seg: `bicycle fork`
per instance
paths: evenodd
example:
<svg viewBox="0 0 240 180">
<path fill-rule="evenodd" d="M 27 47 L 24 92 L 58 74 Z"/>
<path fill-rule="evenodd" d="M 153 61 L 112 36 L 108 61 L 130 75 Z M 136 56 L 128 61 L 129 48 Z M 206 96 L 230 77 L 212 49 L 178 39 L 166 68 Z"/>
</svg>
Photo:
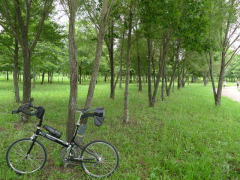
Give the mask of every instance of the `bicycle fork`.
<svg viewBox="0 0 240 180">
<path fill-rule="evenodd" d="M 27 159 L 32 150 L 35 143 L 38 135 L 35 133 L 34 133 L 32 137 L 31 135 L 30 139 L 32 140 L 32 142 L 28 151 L 25 158 Z"/>
</svg>

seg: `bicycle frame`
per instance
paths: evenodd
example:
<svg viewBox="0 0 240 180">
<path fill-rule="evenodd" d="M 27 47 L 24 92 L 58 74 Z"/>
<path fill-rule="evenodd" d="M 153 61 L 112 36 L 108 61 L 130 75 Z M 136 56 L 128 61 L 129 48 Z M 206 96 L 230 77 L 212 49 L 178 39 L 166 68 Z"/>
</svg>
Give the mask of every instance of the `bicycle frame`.
<svg viewBox="0 0 240 180">
<path fill-rule="evenodd" d="M 67 153 L 68 153 L 67 157 L 69 155 L 71 150 L 73 146 L 73 145 L 77 145 L 82 151 L 84 147 L 76 143 L 75 142 L 74 140 L 77 134 L 78 130 L 80 126 L 80 122 L 82 114 L 83 114 L 82 111 L 76 111 L 80 113 L 80 115 L 78 121 L 77 120 L 75 131 L 73 137 L 70 142 L 64 141 L 49 134 L 41 130 L 41 126 L 38 125 L 36 131 L 31 138 L 33 142 L 30 147 L 28 151 L 27 156 L 29 155 L 34 145 L 36 140 L 37 140 L 38 136 L 41 136 L 62 146 L 67 148 Z M 82 161 L 91 163 L 95 163 L 96 162 L 85 161 L 88 160 L 94 160 L 92 159 L 85 159 L 85 160 L 77 158 L 75 158 L 71 160 L 74 161 Z M 95 153 L 87 152 L 91 155 L 98 159 L 98 158 Z"/>
</svg>

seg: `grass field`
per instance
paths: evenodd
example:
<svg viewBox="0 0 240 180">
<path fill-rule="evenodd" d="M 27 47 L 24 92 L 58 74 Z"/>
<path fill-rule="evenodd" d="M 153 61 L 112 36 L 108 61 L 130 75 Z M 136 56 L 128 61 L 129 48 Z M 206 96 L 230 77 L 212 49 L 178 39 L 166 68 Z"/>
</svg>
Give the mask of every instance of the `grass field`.
<svg viewBox="0 0 240 180">
<path fill-rule="evenodd" d="M 123 103 L 123 89 L 117 89 L 116 94 L 116 98 L 114 101 L 109 99 L 109 84 L 99 84 L 96 90 L 94 102 L 94 107 L 103 106 L 106 110 L 106 119 L 104 125 L 100 128 L 93 126 L 93 121 L 89 121 L 85 143 L 95 139 L 102 139 L 110 142 L 116 146 L 119 150 L 121 158 L 120 167 L 116 173 L 109 179 L 118 180 L 134 180 L 147 179 L 151 180 L 166 179 L 185 179 L 189 180 L 206 179 L 212 180 L 227 179 L 240 179 L 240 104 L 232 101 L 223 97 L 223 106 L 215 108 L 210 86 L 206 88 L 199 84 L 190 85 L 179 91 L 176 90 L 165 102 L 158 102 L 155 108 L 149 108 L 147 102 L 147 90 L 145 86 L 143 93 L 138 93 L 136 85 L 130 85 L 131 98 L 130 96 L 130 105 L 131 123 L 128 125 L 122 125 Z M 18 176 L 7 167 L 5 157 L 7 147 L 14 141 L 18 139 L 31 136 L 37 121 L 33 118 L 29 124 L 20 124 L 18 116 L 9 113 L 18 106 L 14 102 L 13 96 L 12 83 L 1 80 L 0 87 L 0 179 L 27 179 L 46 179 L 55 180 L 65 179 L 69 180 L 78 179 L 90 179 L 79 167 L 71 168 L 63 168 L 63 164 L 60 157 L 60 146 L 39 138 L 39 140 L 47 147 L 48 153 L 48 160 L 44 169 L 32 175 L 24 176 Z M 46 117 L 44 123 L 54 127 L 65 133 L 69 88 L 69 84 L 52 84 L 50 85 L 37 85 L 32 94 L 35 100 L 35 104 L 44 106 L 46 109 Z M 79 86 L 79 106 L 83 106 L 87 91 L 88 86 Z"/>
</svg>

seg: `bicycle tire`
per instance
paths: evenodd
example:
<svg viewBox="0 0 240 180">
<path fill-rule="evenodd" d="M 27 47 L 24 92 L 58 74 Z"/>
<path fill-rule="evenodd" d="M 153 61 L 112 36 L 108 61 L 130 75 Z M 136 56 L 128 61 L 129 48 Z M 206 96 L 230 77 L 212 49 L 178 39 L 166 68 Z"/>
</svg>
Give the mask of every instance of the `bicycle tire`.
<svg viewBox="0 0 240 180">
<path fill-rule="evenodd" d="M 33 143 L 32 139 L 28 138 L 24 138 L 16 141 L 11 144 L 8 149 L 6 155 L 6 160 L 9 167 L 18 174 L 30 174 L 35 172 L 43 168 L 47 160 L 47 154 L 46 149 L 43 144 L 36 140 L 32 150 L 31 151 L 29 155 L 26 155 L 28 150 L 31 145 L 31 143 Z M 40 165 L 32 170 L 28 171 L 25 169 L 24 171 L 24 165 L 26 169 L 28 167 L 33 164 L 30 163 L 29 165 L 28 163 L 39 159 L 32 159 L 35 152 L 36 152 L 37 148 L 41 148 L 40 149 L 42 152 L 43 159 L 40 159 L 41 162 Z M 22 149 L 16 152 L 16 155 L 14 153 L 13 151 L 16 146 L 21 147 L 21 143 L 24 143 L 25 141 L 26 146 L 26 150 Z M 23 169 L 18 168 L 16 164 L 14 165 L 13 161 L 19 162 Z M 16 156 L 12 160 L 11 156 L 13 156 L 14 157 L 14 155 Z M 28 160 L 30 160 L 29 162 L 25 162 Z M 25 155 L 24 159 L 23 157 Z M 16 158 L 18 158 L 18 159 L 14 159 Z M 22 154 L 20 153 L 24 153 Z M 37 158 L 39 158 L 38 156 Z M 25 165 L 26 164 L 28 165 Z"/>
<path fill-rule="evenodd" d="M 119 165 L 119 154 L 115 146 L 114 146 L 108 142 L 100 140 L 96 140 L 86 144 L 81 153 L 81 158 L 82 160 L 81 165 L 86 174 L 87 174 L 93 177 L 98 178 L 108 177 L 112 175 L 117 169 Z M 92 152 L 97 154 L 95 155 L 101 154 L 98 156 L 102 156 L 102 155 L 98 148 L 98 150 L 91 150 L 92 146 L 99 144 L 103 145 L 103 148 L 105 145 L 105 148 L 110 148 L 107 150 L 111 150 L 115 157 L 115 162 L 113 163 L 113 167 L 107 172 L 103 174 L 98 174 L 95 172 L 93 172 L 95 167 L 99 166 L 101 169 L 101 166 L 105 166 L 103 164 L 107 162 L 108 163 L 109 163 L 108 158 L 106 162 L 106 153 L 104 156 L 97 159 L 96 158 L 96 162 L 89 163 L 84 161 L 85 157 L 87 157 L 87 155 L 91 155 L 89 156 L 92 157 L 94 156 L 89 153 L 90 151 Z M 91 166 L 94 169 L 87 168 Z M 89 166 L 86 165 L 88 164 Z"/>
</svg>

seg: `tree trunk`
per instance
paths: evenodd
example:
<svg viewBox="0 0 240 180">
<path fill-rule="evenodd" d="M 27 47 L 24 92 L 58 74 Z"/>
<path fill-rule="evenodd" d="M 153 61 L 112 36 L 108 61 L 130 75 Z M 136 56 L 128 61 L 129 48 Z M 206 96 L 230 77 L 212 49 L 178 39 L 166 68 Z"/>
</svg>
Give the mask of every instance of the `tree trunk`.
<svg viewBox="0 0 240 180">
<path fill-rule="evenodd" d="M 209 73 L 205 72 L 203 74 L 203 80 L 204 86 L 207 86 L 208 82 L 208 74 Z"/>
<path fill-rule="evenodd" d="M 75 128 L 75 116 L 77 105 L 78 82 L 78 72 L 77 53 L 77 48 L 75 40 L 75 24 L 77 5 L 77 1 L 75 0 L 69 0 L 69 5 L 68 3 L 69 9 L 69 51 L 70 71 L 70 94 L 68 108 L 68 114 L 67 129 L 66 134 L 67 132 L 67 138 L 68 142 L 70 142 L 73 136 L 73 135 Z"/>
<path fill-rule="evenodd" d="M 8 82 L 9 78 L 9 71 L 6 71 L 6 79 Z"/>
<path fill-rule="evenodd" d="M 133 73 L 130 69 L 129 71 L 130 77 L 129 82 L 130 84 L 133 83 Z"/>
<path fill-rule="evenodd" d="M 14 87 L 15 97 L 15 101 L 18 103 L 20 103 L 19 86 L 18 80 L 19 78 L 18 79 L 19 73 L 19 50 L 18 41 L 15 37 L 15 42 L 14 57 L 14 66 L 13 77 Z"/>
<path fill-rule="evenodd" d="M 138 89 L 140 93 L 142 90 L 142 85 L 141 70 L 141 60 L 138 47 L 138 41 L 137 44 L 137 61 L 138 75 Z"/>
<path fill-rule="evenodd" d="M 104 79 L 105 84 L 107 81 L 107 74 L 105 74 Z"/>
<path fill-rule="evenodd" d="M 178 66 L 178 86 L 177 86 L 179 90 L 181 87 L 181 64 L 179 61 Z"/>
<path fill-rule="evenodd" d="M 121 45 L 120 56 L 120 72 L 119 77 L 120 75 L 119 79 L 120 77 L 119 84 L 119 88 L 122 88 L 122 63 L 123 55 L 124 45 L 125 33 L 125 29 L 123 30 L 122 39 Z"/>
<path fill-rule="evenodd" d="M 185 65 L 184 60 L 182 66 L 182 70 L 181 83 L 181 87 L 184 88 L 185 86 Z"/>
<path fill-rule="evenodd" d="M 125 123 L 129 123 L 129 81 L 130 71 L 131 59 L 130 55 L 131 45 L 132 41 L 131 43 L 132 26 L 132 15 L 133 17 L 132 8 L 132 2 L 131 0 L 129 15 L 129 26 L 128 33 L 127 50 L 126 67 L 126 78 L 125 85 L 124 102 L 124 115 L 123 122 Z"/>
<path fill-rule="evenodd" d="M 151 77 L 152 73 L 151 71 L 151 67 L 152 51 L 152 42 L 148 37 L 147 41 L 148 53 L 148 70 L 147 74 L 148 86 L 148 94 L 149 106 L 152 107 L 153 107 L 152 98 L 152 90 Z"/>
<path fill-rule="evenodd" d="M 174 82 L 176 72 L 177 66 L 177 61 L 174 62 L 173 70 L 172 68 L 173 72 L 169 83 L 169 85 L 167 89 L 167 96 L 170 96 L 172 86 Z"/>
<path fill-rule="evenodd" d="M 152 56 L 151 60 L 152 70 L 152 76 L 153 80 L 154 88 L 156 87 L 156 70 L 154 60 L 154 51 L 152 47 Z"/>
<path fill-rule="evenodd" d="M 78 80 L 79 84 L 82 84 L 82 67 L 80 63 L 79 68 L 79 76 Z"/>
<path fill-rule="evenodd" d="M 217 93 L 215 103 L 216 106 L 220 106 L 221 104 L 222 89 L 223 85 L 224 78 L 225 72 L 225 55 L 223 51 L 222 53 L 222 57 L 221 66 L 219 78 L 218 85 Z"/>
<path fill-rule="evenodd" d="M 29 50 L 26 44 L 23 48 L 23 54 L 24 58 L 23 67 L 23 103 L 28 103 L 30 101 L 31 95 L 31 58 Z M 26 41 L 25 43 L 27 43 Z"/>
<path fill-rule="evenodd" d="M 156 100 L 158 91 L 160 80 L 161 76 L 162 78 L 162 88 L 161 88 L 162 101 L 164 98 L 164 80 L 165 76 L 164 73 L 165 69 L 165 65 L 166 57 L 168 49 L 168 45 L 169 41 L 167 37 L 166 39 L 163 40 L 160 50 L 159 63 L 159 70 L 157 75 L 156 84 L 154 88 L 154 90 L 152 98 L 152 104 L 154 107 Z"/>
<path fill-rule="evenodd" d="M 209 60 L 208 62 L 208 58 L 207 58 L 209 70 L 209 73 L 212 85 L 212 89 L 214 97 L 215 105 L 217 105 L 216 101 L 217 103 L 217 95 L 215 83 L 214 79 L 213 70 L 213 56 L 212 52 L 209 52 Z"/>
<path fill-rule="evenodd" d="M 88 90 L 87 98 L 85 104 L 85 108 L 89 108 L 91 106 L 93 98 L 95 87 L 98 75 L 100 63 L 102 53 L 102 49 L 105 33 L 106 26 L 108 21 L 108 17 L 110 9 L 108 0 L 103 0 L 103 6 L 101 11 L 100 24 L 99 28 L 97 44 L 95 58 L 94 62 L 94 66 L 92 72 L 91 78 Z M 82 120 L 81 123 L 86 123 L 87 121 Z"/>
<path fill-rule="evenodd" d="M 32 74 L 33 78 L 32 88 L 35 88 L 36 82 L 36 72 L 33 72 L 33 76 Z"/>
<path fill-rule="evenodd" d="M 51 72 L 50 73 L 50 84 L 54 83 L 53 82 L 53 74 L 55 73 Z"/>
<path fill-rule="evenodd" d="M 42 77 L 41 84 L 45 84 L 44 83 L 45 72 L 42 72 Z"/>
<path fill-rule="evenodd" d="M 115 89 L 114 85 L 115 79 L 115 75 L 114 58 L 114 36 L 113 38 L 114 25 L 113 21 L 112 19 L 111 24 L 109 31 L 109 43 L 107 43 L 108 47 L 109 56 L 110 62 L 110 75 L 111 73 L 110 80 L 110 98 L 113 99 L 114 99 L 115 95 Z"/>
<path fill-rule="evenodd" d="M 164 92 L 165 88 L 165 80 L 164 82 L 165 74 L 165 59 L 163 59 L 162 62 L 162 78 L 161 93 L 161 100 L 164 101 L 165 97 L 164 98 L 165 94 Z"/>
</svg>

